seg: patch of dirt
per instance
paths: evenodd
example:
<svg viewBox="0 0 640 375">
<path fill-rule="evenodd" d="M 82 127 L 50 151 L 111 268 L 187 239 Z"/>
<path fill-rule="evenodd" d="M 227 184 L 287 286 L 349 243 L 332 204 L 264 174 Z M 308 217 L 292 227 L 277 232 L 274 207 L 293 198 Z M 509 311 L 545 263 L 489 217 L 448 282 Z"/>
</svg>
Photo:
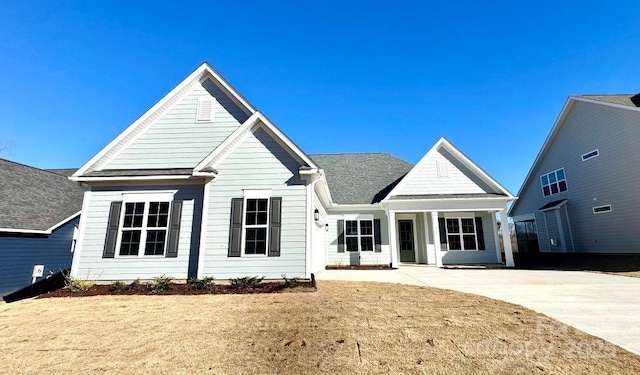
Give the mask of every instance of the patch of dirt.
<svg viewBox="0 0 640 375">
<path fill-rule="evenodd" d="M 640 374 L 640 357 L 611 344 L 519 306 L 479 296 L 432 288 L 383 283 L 320 281 L 316 293 L 283 293 L 238 295 L 100 296 L 85 298 L 31 299 L 0 305 L 0 348 L 4 348 L 0 373 L 13 374 L 54 373 L 73 374 L 141 374 L 156 373 L 181 374 L 470 374 Z"/>
<path fill-rule="evenodd" d="M 393 269 L 388 265 L 327 265 L 324 269 L 331 270 L 388 270 Z"/>
<path fill-rule="evenodd" d="M 73 292 L 67 288 L 60 289 L 41 295 L 37 298 L 67 297 L 82 297 L 112 295 L 195 295 L 218 294 L 257 294 L 280 293 L 311 292 L 315 292 L 316 288 L 311 286 L 310 282 L 300 282 L 296 285 L 291 287 L 287 286 L 280 282 L 264 282 L 250 288 L 236 289 L 229 285 L 214 285 L 208 289 L 195 289 L 191 286 L 187 284 L 174 284 L 170 290 L 154 291 L 151 284 L 141 284 L 132 290 L 112 291 L 111 285 L 93 285 L 89 290 Z"/>
</svg>

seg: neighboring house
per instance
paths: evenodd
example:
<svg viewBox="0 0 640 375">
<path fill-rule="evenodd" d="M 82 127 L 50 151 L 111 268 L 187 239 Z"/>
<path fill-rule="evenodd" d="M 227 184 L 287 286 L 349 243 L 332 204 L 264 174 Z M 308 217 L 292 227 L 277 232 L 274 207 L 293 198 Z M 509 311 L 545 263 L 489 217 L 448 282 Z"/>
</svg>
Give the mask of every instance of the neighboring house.
<svg viewBox="0 0 640 375">
<path fill-rule="evenodd" d="M 44 278 L 51 272 L 54 273 L 71 267 L 74 230 L 79 221 L 84 189 L 75 183 L 68 181 L 66 176 L 16 163 L 0 158 L 0 297 L 29 285 L 32 281 L 32 273 L 35 265 L 44 265 Z"/>
<path fill-rule="evenodd" d="M 78 240 L 71 273 L 73 277 L 101 280 L 149 279 L 163 274 L 176 278 L 212 276 L 223 279 L 248 275 L 260 275 L 268 278 L 307 277 L 324 269 L 327 264 L 389 264 L 395 268 L 400 263 L 502 263 L 495 214 L 500 212 L 504 221 L 506 204 L 515 198 L 443 138 L 414 166 L 387 154 L 322 155 L 308 156 L 226 82 L 218 73 L 205 63 L 190 75 L 75 173 L 70 179 L 87 185 L 89 190 L 85 193 Z M 511 247 L 506 244 L 507 264 L 512 266 Z"/>
<path fill-rule="evenodd" d="M 580 253 L 640 253 L 640 235 L 635 224 L 640 205 L 640 176 L 637 171 L 640 160 L 640 95 L 590 95 L 569 97 L 520 189 L 519 198 L 511 207 L 509 213 L 515 223 L 519 251 L 532 253 L 543 252 Z"/>
</svg>

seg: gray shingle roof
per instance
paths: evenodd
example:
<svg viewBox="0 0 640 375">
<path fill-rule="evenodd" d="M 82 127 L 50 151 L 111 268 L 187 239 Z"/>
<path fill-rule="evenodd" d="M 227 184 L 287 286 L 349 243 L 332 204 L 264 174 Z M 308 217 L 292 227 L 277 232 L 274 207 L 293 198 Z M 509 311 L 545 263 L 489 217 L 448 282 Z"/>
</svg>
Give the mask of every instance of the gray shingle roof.
<svg viewBox="0 0 640 375">
<path fill-rule="evenodd" d="M 27 230 L 47 230 L 63 220 L 80 211 L 82 207 L 83 195 L 85 190 L 61 175 L 10 161 L 0 158 L 0 228 L 5 228 Z"/>
<path fill-rule="evenodd" d="M 63 169 L 45 169 L 46 171 L 64 176 L 68 177 L 74 174 L 77 169 L 78 168 L 65 168 Z"/>
<path fill-rule="evenodd" d="M 328 154 L 308 155 L 311 159 L 324 169 L 333 201 L 339 204 L 369 204 L 378 202 L 384 198 L 397 183 L 413 166 L 412 164 L 386 153 L 360 153 L 356 154 Z"/>
<path fill-rule="evenodd" d="M 640 107 L 640 105 L 636 104 L 639 100 L 633 99 L 637 102 L 632 101 L 632 97 L 634 97 L 634 94 L 618 94 L 614 95 L 581 95 L 577 97 L 593 100 L 611 103 L 616 104 L 624 105 L 632 107 Z"/>
</svg>

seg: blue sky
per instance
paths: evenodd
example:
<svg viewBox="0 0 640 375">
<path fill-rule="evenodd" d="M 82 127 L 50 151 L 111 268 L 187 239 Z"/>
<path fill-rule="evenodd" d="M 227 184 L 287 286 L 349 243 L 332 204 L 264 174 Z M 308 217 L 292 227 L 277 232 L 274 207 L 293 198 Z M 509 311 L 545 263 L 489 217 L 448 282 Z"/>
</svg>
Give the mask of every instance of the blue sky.
<svg viewBox="0 0 640 375">
<path fill-rule="evenodd" d="M 0 143 L 9 146 L 0 156 L 42 168 L 79 167 L 204 61 L 210 62 L 226 79 L 308 153 L 361 152 L 388 152 L 414 163 L 443 135 L 515 194 L 569 94 L 640 93 L 640 1 L 396 1 L 335 1 L 175 2 L 151 1 L 3 2 L 0 14 Z"/>
</svg>

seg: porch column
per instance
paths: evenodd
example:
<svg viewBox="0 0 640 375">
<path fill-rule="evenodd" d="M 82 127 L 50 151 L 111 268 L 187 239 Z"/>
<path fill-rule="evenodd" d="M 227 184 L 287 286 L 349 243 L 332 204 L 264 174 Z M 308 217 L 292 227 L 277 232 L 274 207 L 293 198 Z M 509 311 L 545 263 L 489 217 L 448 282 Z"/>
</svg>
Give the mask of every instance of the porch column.
<svg viewBox="0 0 640 375">
<path fill-rule="evenodd" d="M 434 246 L 435 250 L 436 266 L 441 268 L 443 266 L 442 257 L 440 238 L 440 233 L 438 215 L 438 211 L 431 211 L 431 215 L 433 230 Z"/>
<path fill-rule="evenodd" d="M 388 211 L 388 222 L 389 244 L 389 249 L 391 257 L 391 268 L 397 268 L 398 266 L 397 240 L 396 229 L 396 216 L 395 211 Z"/>
<path fill-rule="evenodd" d="M 506 263 L 506 267 L 515 267 L 510 238 L 509 227 L 506 212 L 505 214 L 505 209 L 500 209 L 499 213 L 501 224 L 501 229 L 504 247 Z"/>
<path fill-rule="evenodd" d="M 502 255 L 500 247 L 500 243 L 499 238 L 500 236 L 497 224 L 496 216 L 496 212 L 491 213 L 493 230 L 494 237 L 494 241 L 496 248 L 496 257 L 497 263 L 502 263 Z"/>
</svg>

